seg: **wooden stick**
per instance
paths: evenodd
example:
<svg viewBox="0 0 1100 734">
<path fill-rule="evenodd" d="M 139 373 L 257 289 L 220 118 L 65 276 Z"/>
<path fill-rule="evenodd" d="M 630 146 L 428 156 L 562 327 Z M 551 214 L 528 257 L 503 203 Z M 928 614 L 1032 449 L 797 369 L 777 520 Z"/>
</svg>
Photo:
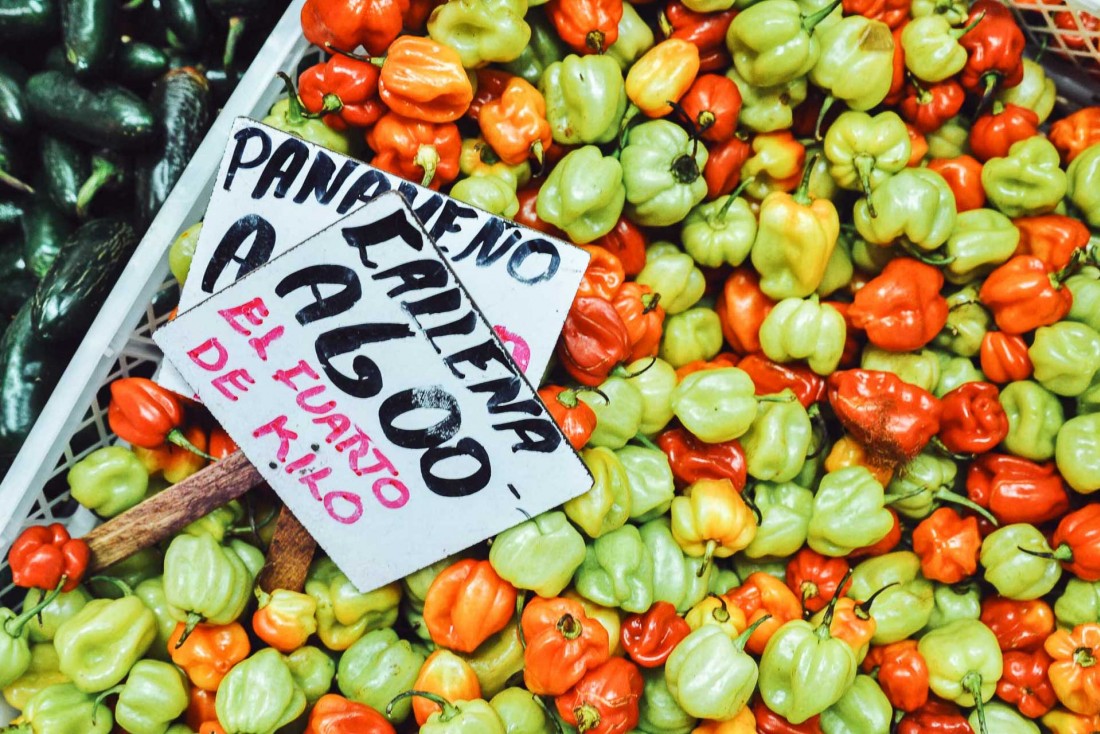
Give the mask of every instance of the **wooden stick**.
<svg viewBox="0 0 1100 734">
<path fill-rule="evenodd" d="M 90 571 L 98 571 L 170 536 L 188 524 L 261 484 L 264 480 L 242 452 L 238 451 L 155 495 L 124 513 L 102 524 L 84 536 L 91 550 Z"/>
<path fill-rule="evenodd" d="M 317 545 L 315 540 L 285 505 L 281 510 L 276 523 L 275 532 L 268 550 L 266 563 L 259 577 L 260 587 L 269 594 L 276 589 L 284 589 L 301 592 Z"/>
</svg>

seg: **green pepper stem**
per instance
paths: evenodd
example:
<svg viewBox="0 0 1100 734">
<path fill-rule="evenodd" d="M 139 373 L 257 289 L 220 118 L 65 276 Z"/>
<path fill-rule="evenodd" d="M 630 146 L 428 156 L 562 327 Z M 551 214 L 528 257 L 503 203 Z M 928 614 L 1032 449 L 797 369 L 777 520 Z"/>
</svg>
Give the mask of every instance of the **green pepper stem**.
<svg viewBox="0 0 1100 734">
<path fill-rule="evenodd" d="M 987 509 L 966 497 L 953 491 L 940 487 L 933 494 L 934 499 L 955 504 L 970 510 L 980 515 L 995 527 L 999 527 L 999 522 L 995 516 Z"/>
<path fill-rule="evenodd" d="M 582 734 L 598 727 L 602 720 L 598 709 L 587 703 L 582 703 L 573 708 L 573 714 L 577 723 L 577 728 Z"/>
<path fill-rule="evenodd" d="M 755 176 L 750 176 L 740 182 L 738 186 L 729 194 L 726 200 L 718 212 L 712 223 L 724 226 L 729 211 L 733 204 L 748 185 L 755 181 Z"/>
<path fill-rule="evenodd" d="M 575 640 L 583 633 L 583 626 L 572 614 L 566 613 L 555 623 L 558 630 L 566 640 Z"/>
<path fill-rule="evenodd" d="M 651 312 L 657 308 L 661 299 L 661 295 L 658 291 L 657 293 L 650 293 L 642 295 L 640 299 L 643 305 L 643 315 Z"/>
<path fill-rule="evenodd" d="M 89 177 L 83 182 L 78 191 L 76 202 L 76 215 L 82 219 L 87 216 L 88 209 L 96 195 L 103 187 L 114 179 L 121 178 L 121 172 L 116 164 L 109 159 L 97 156 L 93 161 L 93 168 Z"/>
<path fill-rule="evenodd" d="M 704 110 L 699 113 L 695 122 L 698 132 L 702 133 L 714 125 L 716 121 L 716 115 L 710 110 Z"/>
<path fill-rule="evenodd" d="M 229 18 L 227 34 L 222 57 L 223 67 L 227 69 L 232 66 L 239 42 L 242 37 L 247 25 L 246 19 L 240 15 Z"/>
<path fill-rule="evenodd" d="M 611 375 L 619 378 L 629 379 L 637 377 L 643 374 L 653 367 L 657 360 L 657 357 L 652 357 L 650 362 L 642 369 L 636 372 L 628 372 L 622 365 L 618 366 L 612 370 Z"/>
<path fill-rule="evenodd" d="M 605 35 L 602 31 L 596 30 L 591 30 L 586 36 L 585 42 L 587 47 L 597 54 L 602 54 L 604 51 Z"/>
<path fill-rule="evenodd" d="M 643 434 L 639 433 L 633 437 L 633 440 L 645 447 L 652 450 L 661 451 L 660 447 L 656 444 L 653 441 Z"/>
<path fill-rule="evenodd" d="M 971 693 L 974 699 L 979 721 L 980 734 L 988 734 L 988 730 L 984 707 L 984 703 L 981 690 L 982 678 L 981 674 L 974 671 L 970 671 L 962 678 L 961 683 L 964 689 Z"/>
<path fill-rule="evenodd" d="M 331 53 L 340 55 L 351 59 L 368 63 L 380 67 L 384 64 L 386 56 L 366 56 L 349 51 L 344 50 L 336 47 L 330 42 L 325 42 L 324 47 Z"/>
<path fill-rule="evenodd" d="M 434 178 L 440 161 L 440 157 L 438 152 L 434 145 L 421 144 L 418 149 L 413 162 L 424 171 L 420 186 L 428 187 Z"/>
<path fill-rule="evenodd" d="M 119 684 L 98 694 L 93 703 L 91 722 L 94 727 L 98 710 L 105 700 L 112 695 L 118 694 L 125 688 L 125 684 Z"/>
<path fill-rule="evenodd" d="M 564 734 L 561 724 L 557 716 L 554 715 L 544 700 L 542 696 L 534 695 L 533 698 L 543 711 L 545 717 L 553 723 L 555 734 Z"/>
<path fill-rule="evenodd" d="M 401 693 L 397 695 L 387 704 L 385 713 L 388 717 L 392 715 L 392 710 L 395 704 L 406 698 L 413 697 L 419 697 L 424 698 L 441 707 L 442 711 L 440 714 L 439 721 L 444 723 L 451 720 L 460 713 L 459 709 L 453 704 L 443 697 L 433 692 L 412 689 Z"/>
<path fill-rule="evenodd" d="M 799 205 L 808 206 L 813 202 L 808 193 L 811 177 L 814 169 L 821 155 L 820 153 L 814 153 L 804 167 L 803 173 L 798 187 L 792 197 Z"/>
<path fill-rule="evenodd" d="M 98 575 L 87 578 L 88 584 L 95 583 L 106 583 L 114 587 L 120 591 L 123 597 L 132 596 L 134 592 L 131 586 L 123 580 L 113 576 L 107 575 Z"/>
<path fill-rule="evenodd" d="M 856 609 L 865 615 L 869 615 L 871 607 L 878 596 L 890 588 L 898 585 L 898 582 L 891 582 L 875 591 L 869 598 L 856 606 Z M 841 594 L 843 587 L 839 585 L 836 592 L 837 595 Z"/>
<path fill-rule="evenodd" d="M 955 256 L 950 256 L 942 255 L 938 256 L 924 251 L 915 246 L 908 238 L 902 237 L 896 241 L 907 254 L 923 263 L 935 266 L 941 266 L 949 264 L 955 260 Z M 868 204 L 870 207 L 870 200 L 868 196 Z"/>
<path fill-rule="evenodd" d="M 819 142 L 822 140 L 821 129 L 823 123 L 828 113 L 833 105 L 836 101 L 836 97 L 829 93 L 824 99 L 815 123 L 814 139 Z"/>
<path fill-rule="evenodd" d="M 31 194 L 35 194 L 34 188 L 6 171 L 0 170 L 0 182 L 18 190 Z"/>
<path fill-rule="evenodd" d="M 620 131 L 618 141 L 618 147 L 620 151 L 627 146 L 629 128 L 632 123 L 641 110 L 637 105 L 631 102 L 627 108 L 620 124 Z"/>
<path fill-rule="evenodd" d="M 689 185 L 693 183 L 700 177 L 701 173 L 697 162 L 693 155 L 685 153 L 673 159 L 670 170 L 676 182 L 683 185 Z"/>
<path fill-rule="evenodd" d="M 186 616 L 184 629 L 180 637 L 175 646 L 177 650 L 184 644 L 197 625 L 203 621 L 204 617 L 196 612 L 189 611 Z"/>
<path fill-rule="evenodd" d="M 544 147 L 541 138 L 533 142 L 530 149 L 533 157 L 535 158 L 536 162 L 540 168 L 544 165 L 544 158 L 545 154 Z"/>
<path fill-rule="evenodd" d="M 659 12 L 657 20 L 659 29 L 666 40 L 675 30 L 668 18 L 666 12 L 663 10 Z"/>
<path fill-rule="evenodd" d="M 855 570 L 850 567 L 837 586 L 837 591 L 830 600 L 826 608 L 822 621 L 815 630 L 815 634 L 822 639 L 827 639 L 831 637 L 831 625 L 834 615 L 836 606 L 841 596 L 841 592 L 849 582 L 854 571 Z"/>
<path fill-rule="evenodd" d="M 835 9 L 841 5 L 842 0 L 834 0 L 830 4 L 809 15 L 802 15 L 802 29 L 811 35 L 815 27 L 832 13 Z"/>
<path fill-rule="evenodd" d="M 788 403 L 795 402 L 798 398 L 791 392 L 786 394 L 782 393 L 769 394 L 755 397 L 757 402 L 776 403 Z"/>
<path fill-rule="evenodd" d="M 184 449 L 209 461 L 217 461 L 214 457 L 202 451 L 192 444 L 178 428 L 173 428 L 166 436 L 167 441 Z"/>
<path fill-rule="evenodd" d="M 1063 543 L 1051 552 L 1030 550 L 1017 545 L 1017 550 L 1032 556 L 1061 562 L 1072 563 L 1074 556 L 1072 549 L 1067 543 Z"/>
<path fill-rule="evenodd" d="M 1056 288 L 1060 288 L 1064 282 L 1066 280 L 1077 272 L 1087 261 L 1096 262 L 1097 258 L 1097 252 L 1094 246 L 1075 249 L 1071 255 L 1070 259 L 1065 266 L 1049 275 L 1051 284 Z"/>
<path fill-rule="evenodd" d="M 697 578 L 700 578 L 704 576 L 712 561 L 714 553 L 718 547 L 718 541 L 711 539 L 707 541 L 703 557 L 703 561 L 696 573 Z"/>
<path fill-rule="evenodd" d="M 765 614 L 748 627 L 733 640 L 735 647 L 739 650 L 743 650 L 749 639 L 756 629 L 771 618 L 771 615 Z"/>
<path fill-rule="evenodd" d="M 871 170 L 874 168 L 873 157 L 863 154 L 855 156 L 853 163 L 859 176 L 860 187 L 865 196 L 869 213 L 872 218 L 878 218 L 871 195 L 872 188 L 871 183 Z"/>
<path fill-rule="evenodd" d="M 962 29 L 952 29 L 948 32 L 956 39 L 959 39 L 968 33 L 981 23 L 987 13 L 983 10 L 972 22 Z"/>
<path fill-rule="evenodd" d="M 29 609 L 25 609 L 19 616 L 6 620 L 3 625 L 3 632 L 13 638 L 19 638 L 22 634 L 24 627 L 60 595 L 68 577 L 63 575 L 57 586 L 42 597 L 36 605 Z"/>
<path fill-rule="evenodd" d="M 276 74 L 283 81 L 284 88 L 288 101 L 287 120 L 293 125 L 299 125 L 305 117 L 306 112 L 303 104 L 298 94 L 294 83 L 291 79 L 285 72 L 280 71 Z"/>
<path fill-rule="evenodd" d="M 1088 668 L 1094 666 L 1097 662 L 1096 658 L 1089 647 L 1080 647 L 1075 650 L 1073 656 L 1074 664 L 1083 668 Z"/>
</svg>

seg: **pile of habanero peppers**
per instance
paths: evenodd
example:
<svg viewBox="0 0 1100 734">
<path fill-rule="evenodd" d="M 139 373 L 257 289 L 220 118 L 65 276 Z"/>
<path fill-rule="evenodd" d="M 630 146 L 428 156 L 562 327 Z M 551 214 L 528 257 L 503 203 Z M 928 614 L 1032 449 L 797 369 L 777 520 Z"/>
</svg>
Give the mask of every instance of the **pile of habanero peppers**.
<svg viewBox="0 0 1100 734">
<path fill-rule="evenodd" d="M 303 589 L 252 593 L 276 505 L 262 495 L 231 503 L 101 576 L 77 584 L 85 551 L 60 528 L 31 528 L 9 555 L 17 584 L 28 587 L 22 613 L 2 612 L 0 678 L 6 699 L 23 712 L 14 732 L 176 734 L 368 733 L 825 734 L 1088 734 L 1100 730 L 1100 506 L 1088 500 L 1100 487 L 1100 144 L 1100 107 L 1050 121 L 1056 91 L 1039 64 L 1021 57 L 1025 40 L 1011 14 L 995 0 L 786 0 L 625 3 L 620 0 L 363 0 L 307 0 L 302 15 L 305 36 L 332 56 L 302 73 L 267 122 L 587 248 L 592 258 L 560 339 L 557 364 L 540 392 L 595 479 L 587 493 L 387 587 L 361 593 L 327 557 L 315 559 Z M 106 518 L 233 449 L 207 415 L 144 380 L 112 384 L 111 428 L 129 445 L 99 449 L 71 469 L 71 495 Z M 172 246 L 173 269 L 185 278 L 194 229 Z"/>
</svg>

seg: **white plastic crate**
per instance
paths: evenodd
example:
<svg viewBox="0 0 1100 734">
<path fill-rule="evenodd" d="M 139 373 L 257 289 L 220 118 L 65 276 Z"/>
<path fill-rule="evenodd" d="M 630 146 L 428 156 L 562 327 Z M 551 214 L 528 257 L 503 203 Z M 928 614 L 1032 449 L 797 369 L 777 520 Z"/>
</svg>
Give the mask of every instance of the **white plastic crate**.
<svg viewBox="0 0 1100 734">
<path fill-rule="evenodd" d="M 1047 53 L 1063 58 L 1096 82 L 1100 82 L 1100 0 L 1011 0 L 1010 4 L 1014 10 L 1033 47 L 1040 48 L 1045 46 Z"/>
</svg>

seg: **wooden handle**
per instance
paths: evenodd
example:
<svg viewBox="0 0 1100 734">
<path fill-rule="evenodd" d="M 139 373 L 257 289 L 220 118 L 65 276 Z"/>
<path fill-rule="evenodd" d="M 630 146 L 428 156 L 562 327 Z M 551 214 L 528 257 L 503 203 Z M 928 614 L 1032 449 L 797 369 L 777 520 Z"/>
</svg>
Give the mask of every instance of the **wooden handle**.
<svg viewBox="0 0 1100 734">
<path fill-rule="evenodd" d="M 264 480 L 242 452 L 238 451 L 153 496 L 122 514 L 97 527 L 84 536 L 91 551 L 90 571 L 98 571 L 170 536 L 185 526 L 261 484 Z"/>
<path fill-rule="evenodd" d="M 284 589 L 301 592 L 317 545 L 315 540 L 285 505 L 281 510 L 276 523 L 275 532 L 268 550 L 266 563 L 259 577 L 260 588 L 269 593 L 277 589 Z"/>
</svg>

